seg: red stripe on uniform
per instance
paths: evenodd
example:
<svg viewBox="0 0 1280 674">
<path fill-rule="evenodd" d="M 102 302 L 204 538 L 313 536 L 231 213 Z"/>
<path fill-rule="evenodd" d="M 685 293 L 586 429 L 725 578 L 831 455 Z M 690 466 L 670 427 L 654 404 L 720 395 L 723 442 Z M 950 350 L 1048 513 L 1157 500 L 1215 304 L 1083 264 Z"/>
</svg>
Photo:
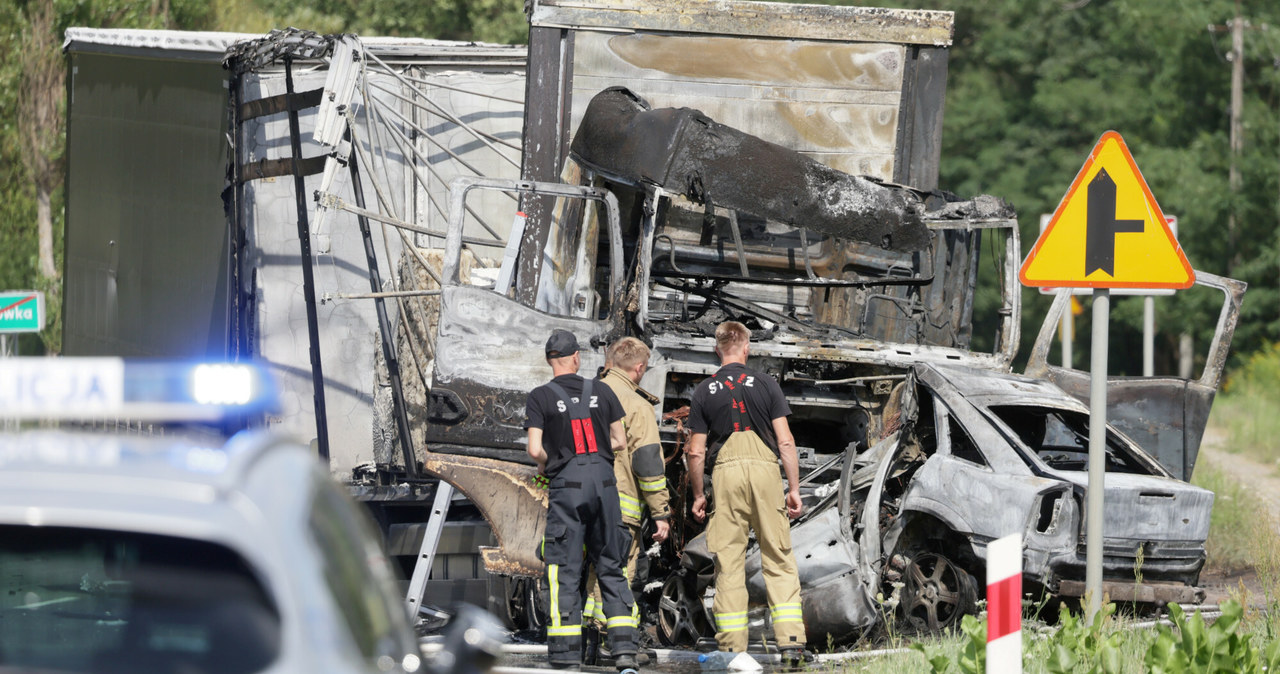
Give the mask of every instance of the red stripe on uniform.
<svg viewBox="0 0 1280 674">
<path fill-rule="evenodd" d="M 590 453 L 598 453 L 596 438 L 592 420 L 588 418 L 581 421 L 583 432 L 586 437 L 587 451 Z"/>
<path fill-rule="evenodd" d="M 1020 573 L 990 584 L 987 589 L 988 609 L 988 643 L 1002 637 L 1021 630 L 1021 608 L 1022 578 Z"/>
<path fill-rule="evenodd" d="M 576 454 L 583 454 L 587 451 L 584 445 L 584 435 L 581 420 L 575 419 L 571 419 L 571 427 L 573 435 Z"/>
</svg>

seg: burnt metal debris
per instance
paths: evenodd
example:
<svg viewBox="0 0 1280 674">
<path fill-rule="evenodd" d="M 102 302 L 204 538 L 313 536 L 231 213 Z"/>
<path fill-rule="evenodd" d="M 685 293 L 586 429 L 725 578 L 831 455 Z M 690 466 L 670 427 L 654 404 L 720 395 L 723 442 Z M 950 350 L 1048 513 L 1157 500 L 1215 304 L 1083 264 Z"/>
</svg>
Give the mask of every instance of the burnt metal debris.
<svg viewBox="0 0 1280 674">
<path fill-rule="evenodd" d="M 733 318 L 753 327 L 755 361 L 778 379 L 792 406 L 791 424 L 808 473 L 801 485 L 808 513 L 793 525 L 806 627 L 815 645 L 854 641 L 888 616 L 911 634 L 949 629 L 977 607 L 987 542 L 1012 531 L 1024 532 L 1027 584 L 1051 596 L 1079 596 L 1084 571 L 1081 539 L 1087 407 L 1053 383 L 1009 373 L 1018 338 L 1017 224 L 1010 206 L 993 196 L 962 200 L 948 194 L 876 185 L 890 200 L 863 202 L 885 219 L 885 231 L 923 231 L 918 250 L 886 248 L 878 234 L 851 237 L 816 209 L 779 220 L 787 200 L 758 187 L 718 200 L 717 191 L 744 173 L 731 148 L 758 159 L 763 142 L 687 111 L 651 111 L 626 90 L 614 89 L 592 102 L 571 153 L 585 181 L 613 192 L 624 215 L 620 221 L 595 219 L 582 210 L 561 206 L 560 234 L 549 238 L 542 278 L 556 280 L 533 306 L 493 287 L 444 274 L 426 438 L 432 454 L 492 460 L 495 470 L 478 491 L 504 503 L 480 507 L 498 531 L 510 532 L 533 511 L 531 495 L 516 488 L 524 455 L 519 398 L 544 375 L 537 340 L 554 328 L 574 330 L 584 345 L 584 371 L 598 366 L 604 343 L 626 332 L 651 342 L 655 354 L 646 387 L 661 399 L 663 443 L 676 512 L 670 542 L 651 548 L 634 584 L 645 614 L 668 645 L 692 645 L 715 631 L 707 608 L 713 574 L 700 527 L 685 511 L 681 415 L 698 380 L 715 369 L 711 338 L 716 323 Z M 1114 431 L 1109 439 L 1108 499 L 1117 506 L 1108 520 L 1106 590 L 1139 602 L 1197 601 L 1212 493 L 1187 484 L 1131 440 Z M 971 348 L 979 243 L 987 236 L 997 251 L 1001 306 L 994 342 L 986 354 Z M 484 552 L 491 570 L 518 576 L 536 567 L 506 532 L 498 550 Z M 767 607 L 756 551 L 748 564 L 754 638 L 768 637 Z M 537 623 L 529 592 L 513 592 L 506 613 L 513 626 Z M 1238 288 L 1219 283 L 1227 292 L 1221 333 L 1226 341 L 1238 312 Z M 714 146 L 687 143 L 690 125 L 732 142 Z M 779 147 L 768 152 L 805 171 L 793 152 Z M 1145 583 L 1135 588 L 1131 568 L 1142 554 Z M 579 303 L 572 288 L 593 288 L 595 302 Z M 591 118 L 601 105 L 630 116 Z M 801 204 L 819 200 L 821 188 L 790 199 Z M 590 263 L 614 255 L 621 240 L 623 262 Z M 516 182 L 508 188 L 536 194 L 536 184 Z M 445 269 L 456 269 L 456 246 L 444 259 Z M 506 503 L 518 492 L 522 507 L 511 510 Z"/>
<path fill-rule="evenodd" d="M 610 87 L 593 96 L 571 145 L 571 153 L 578 162 L 602 175 L 635 185 L 652 185 L 671 193 L 684 195 L 697 203 L 753 213 L 759 216 L 841 238 L 870 243 L 884 249 L 905 252 L 923 250 L 931 241 L 922 219 L 923 202 L 910 190 L 882 185 L 862 177 L 842 173 L 790 149 L 721 124 L 694 109 L 651 109 L 648 103 L 625 87 Z"/>
<path fill-rule="evenodd" d="M 224 67 L 232 68 L 239 74 L 260 69 L 277 64 L 287 57 L 302 60 L 317 60 L 327 57 L 333 52 L 334 44 L 343 37 L 355 37 L 348 35 L 322 35 L 311 31 L 291 27 L 284 29 L 274 29 L 260 39 L 237 42 L 228 49 L 223 59 Z"/>
</svg>

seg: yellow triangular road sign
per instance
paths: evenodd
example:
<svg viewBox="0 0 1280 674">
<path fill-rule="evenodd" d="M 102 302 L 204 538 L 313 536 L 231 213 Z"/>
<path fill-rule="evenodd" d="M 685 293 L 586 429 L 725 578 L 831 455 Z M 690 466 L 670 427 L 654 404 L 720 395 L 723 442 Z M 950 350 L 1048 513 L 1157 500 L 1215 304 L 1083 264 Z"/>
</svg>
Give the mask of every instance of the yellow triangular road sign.
<svg viewBox="0 0 1280 674">
<path fill-rule="evenodd" d="M 1186 288 L 1194 284 L 1194 272 L 1119 133 L 1108 131 L 1102 135 L 1022 266 L 1019 278 L 1024 285 L 1044 287 L 1140 288 Z"/>
</svg>

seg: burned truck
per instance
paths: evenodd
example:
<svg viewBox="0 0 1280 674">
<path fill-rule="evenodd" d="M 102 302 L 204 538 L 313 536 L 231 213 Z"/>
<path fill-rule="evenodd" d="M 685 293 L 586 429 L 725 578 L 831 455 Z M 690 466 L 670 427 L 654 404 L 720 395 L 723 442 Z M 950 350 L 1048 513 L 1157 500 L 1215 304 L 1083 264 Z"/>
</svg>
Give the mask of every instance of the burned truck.
<svg viewBox="0 0 1280 674">
<path fill-rule="evenodd" d="M 651 345 L 654 356 L 642 385 L 656 396 L 676 524 L 668 542 L 647 551 L 634 587 L 660 639 L 686 645 L 709 634 L 707 559 L 699 528 L 689 517 L 682 452 L 688 401 L 696 384 L 717 369 L 712 333 L 722 319 L 740 319 L 753 330 L 753 365 L 777 377 L 791 405 L 808 514 L 795 524 L 806 625 L 816 645 L 853 639 L 890 612 L 875 598 L 895 598 L 899 618 L 920 631 L 945 628 L 974 606 L 988 540 L 1022 530 L 1028 582 L 1058 596 L 1079 596 L 1083 585 L 1081 428 L 1088 427 L 1076 372 L 1050 365 L 1053 314 L 1040 334 L 1027 377 L 1011 373 L 1021 318 L 1019 229 L 1013 209 L 996 197 L 957 198 L 937 186 L 951 13 L 745 2 L 704 5 L 648 0 L 642 13 L 620 3 L 532 1 L 527 60 L 491 46 L 392 42 L 290 31 L 222 40 L 223 73 L 202 72 L 221 115 L 203 121 L 221 195 L 189 245 L 167 245 L 186 220 L 129 208 L 135 202 L 95 190 L 76 153 L 111 141 L 87 88 L 136 73 L 93 76 L 110 44 L 74 55 L 68 224 L 68 352 L 143 347 L 166 353 L 198 343 L 231 358 L 261 358 L 279 379 L 287 410 L 264 423 L 312 438 L 339 478 L 369 503 L 409 569 L 431 534 L 427 507 L 444 484 L 466 495 L 465 510 L 488 525 L 477 557 L 459 555 L 461 566 L 484 567 L 488 604 L 517 627 L 538 627 L 543 610 L 537 584 L 545 502 L 524 449 L 524 395 L 550 377 L 540 346 L 552 329 L 570 329 L 583 345 L 584 374 L 600 366 L 608 342 L 631 334 Z M 1222 293 L 1218 334 L 1198 380 L 1165 377 L 1123 381 L 1108 439 L 1108 499 L 1120 505 L 1107 521 L 1105 573 L 1111 598 L 1150 602 L 1194 599 L 1212 495 L 1187 484 L 1244 291 L 1238 282 L 1199 273 L 1202 290 Z M 195 338 L 164 345 L 134 329 L 163 310 L 194 315 Z M 186 279 L 197 262 L 210 262 L 207 282 L 147 283 L 147 274 Z M 117 88 L 150 93 L 152 81 L 141 75 Z M 82 224 L 115 216 L 111 237 Z M 751 630 L 766 635 L 768 618 L 756 612 Z M 184 255 L 136 256 L 158 246 Z M 452 567 L 436 565 L 434 578 L 451 579 Z M 139 138 L 157 157 L 166 149 Z"/>
<path fill-rule="evenodd" d="M 625 334 L 651 343 L 654 355 L 642 386 L 657 397 L 676 521 L 670 541 L 650 549 L 634 585 L 665 644 L 692 644 L 714 632 L 708 616 L 710 563 L 698 527 L 687 515 L 683 420 L 695 384 L 717 369 L 712 336 L 716 323 L 735 318 L 752 328 L 754 364 L 779 379 L 793 412 L 790 422 L 801 452 L 808 515 L 794 525 L 806 625 L 815 645 L 855 638 L 889 612 L 876 597 L 891 597 L 899 618 L 921 632 L 951 627 L 982 598 L 978 584 L 988 541 L 1016 531 L 1025 535 L 1027 582 L 1052 596 L 1080 597 L 1084 589 L 1083 507 L 1088 408 L 1050 381 L 1011 374 L 1022 304 L 1014 271 L 1021 259 L 1015 213 L 997 197 L 962 199 L 938 190 L 928 174 L 928 102 L 941 48 L 917 45 L 862 61 L 870 72 L 887 65 L 903 69 L 891 173 L 847 172 L 849 157 L 826 161 L 765 137 L 796 139 L 763 123 L 756 134 L 722 120 L 777 120 L 789 106 L 769 105 L 774 116 L 762 117 L 715 99 L 750 69 L 734 60 L 778 56 L 777 40 L 748 38 L 729 46 L 658 19 L 611 16 L 633 34 L 597 33 L 601 15 L 535 2 L 531 44 L 538 45 L 540 18 L 556 26 L 571 72 L 541 73 L 555 106 L 526 109 L 525 146 L 563 148 L 549 163 L 557 181 L 541 181 L 526 151 L 525 181 L 455 180 L 434 324 L 425 326 L 435 345 L 431 388 L 424 394 L 423 463 L 481 503 L 502 491 L 501 506 L 485 510 L 500 545 L 483 551 L 489 570 L 536 578 L 538 528 L 527 525 L 538 509 L 523 445 L 523 395 L 549 376 L 538 345 L 555 328 L 577 333 L 588 373 L 601 364 L 604 345 Z M 1149 603 L 1196 602 L 1213 494 L 1186 483 L 1243 293 L 1241 283 L 1201 273 L 1200 284 L 1221 295 L 1218 335 L 1200 380 L 1151 379 L 1135 385 L 1164 401 L 1164 415 L 1134 404 L 1117 407 L 1107 441 L 1108 501 L 1104 590 L 1112 599 Z M 519 228 L 499 259 L 468 247 L 468 201 L 493 191 L 519 195 Z M 533 582 L 510 584 L 507 615 L 537 624 L 539 602 Z M 660 59 L 670 53 L 715 53 L 715 78 Z M 651 70 L 623 87 L 598 75 L 611 58 Z M 758 558 L 752 558 L 753 631 L 768 632 Z M 539 137 L 539 113 L 564 115 L 571 108 L 571 128 Z M 882 15 L 927 32 L 935 15 Z M 1124 435 L 1124 427 L 1146 430 L 1150 452 Z M 987 316 L 974 316 L 982 298 Z"/>
</svg>

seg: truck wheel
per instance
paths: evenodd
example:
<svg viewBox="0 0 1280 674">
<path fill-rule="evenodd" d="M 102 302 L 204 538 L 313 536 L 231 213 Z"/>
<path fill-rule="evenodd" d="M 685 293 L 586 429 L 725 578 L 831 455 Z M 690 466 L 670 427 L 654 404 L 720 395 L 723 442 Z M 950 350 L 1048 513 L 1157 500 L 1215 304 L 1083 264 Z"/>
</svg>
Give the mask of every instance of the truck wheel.
<svg viewBox="0 0 1280 674">
<path fill-rule="evenodd" d="M 977 599 L 976 581 L 968 572 L 941 553 L 925 550 L 912 556 L 904 571 L 899 610 L 899 614 L 905 631 L 916 634 L 937 633 L 958 626 L 963 615 L 974 612 Z"/>
<path fill-rule="evenodd" d="M 538 589 L 538 579 L 519 577 L 501 576 L 492 573 L 488 578 L 488 610 L 499 617 L 507 629 L 518 631 L 528 630 L 541 631 L 545 626 L 545 612 Z"/>
</svg>

